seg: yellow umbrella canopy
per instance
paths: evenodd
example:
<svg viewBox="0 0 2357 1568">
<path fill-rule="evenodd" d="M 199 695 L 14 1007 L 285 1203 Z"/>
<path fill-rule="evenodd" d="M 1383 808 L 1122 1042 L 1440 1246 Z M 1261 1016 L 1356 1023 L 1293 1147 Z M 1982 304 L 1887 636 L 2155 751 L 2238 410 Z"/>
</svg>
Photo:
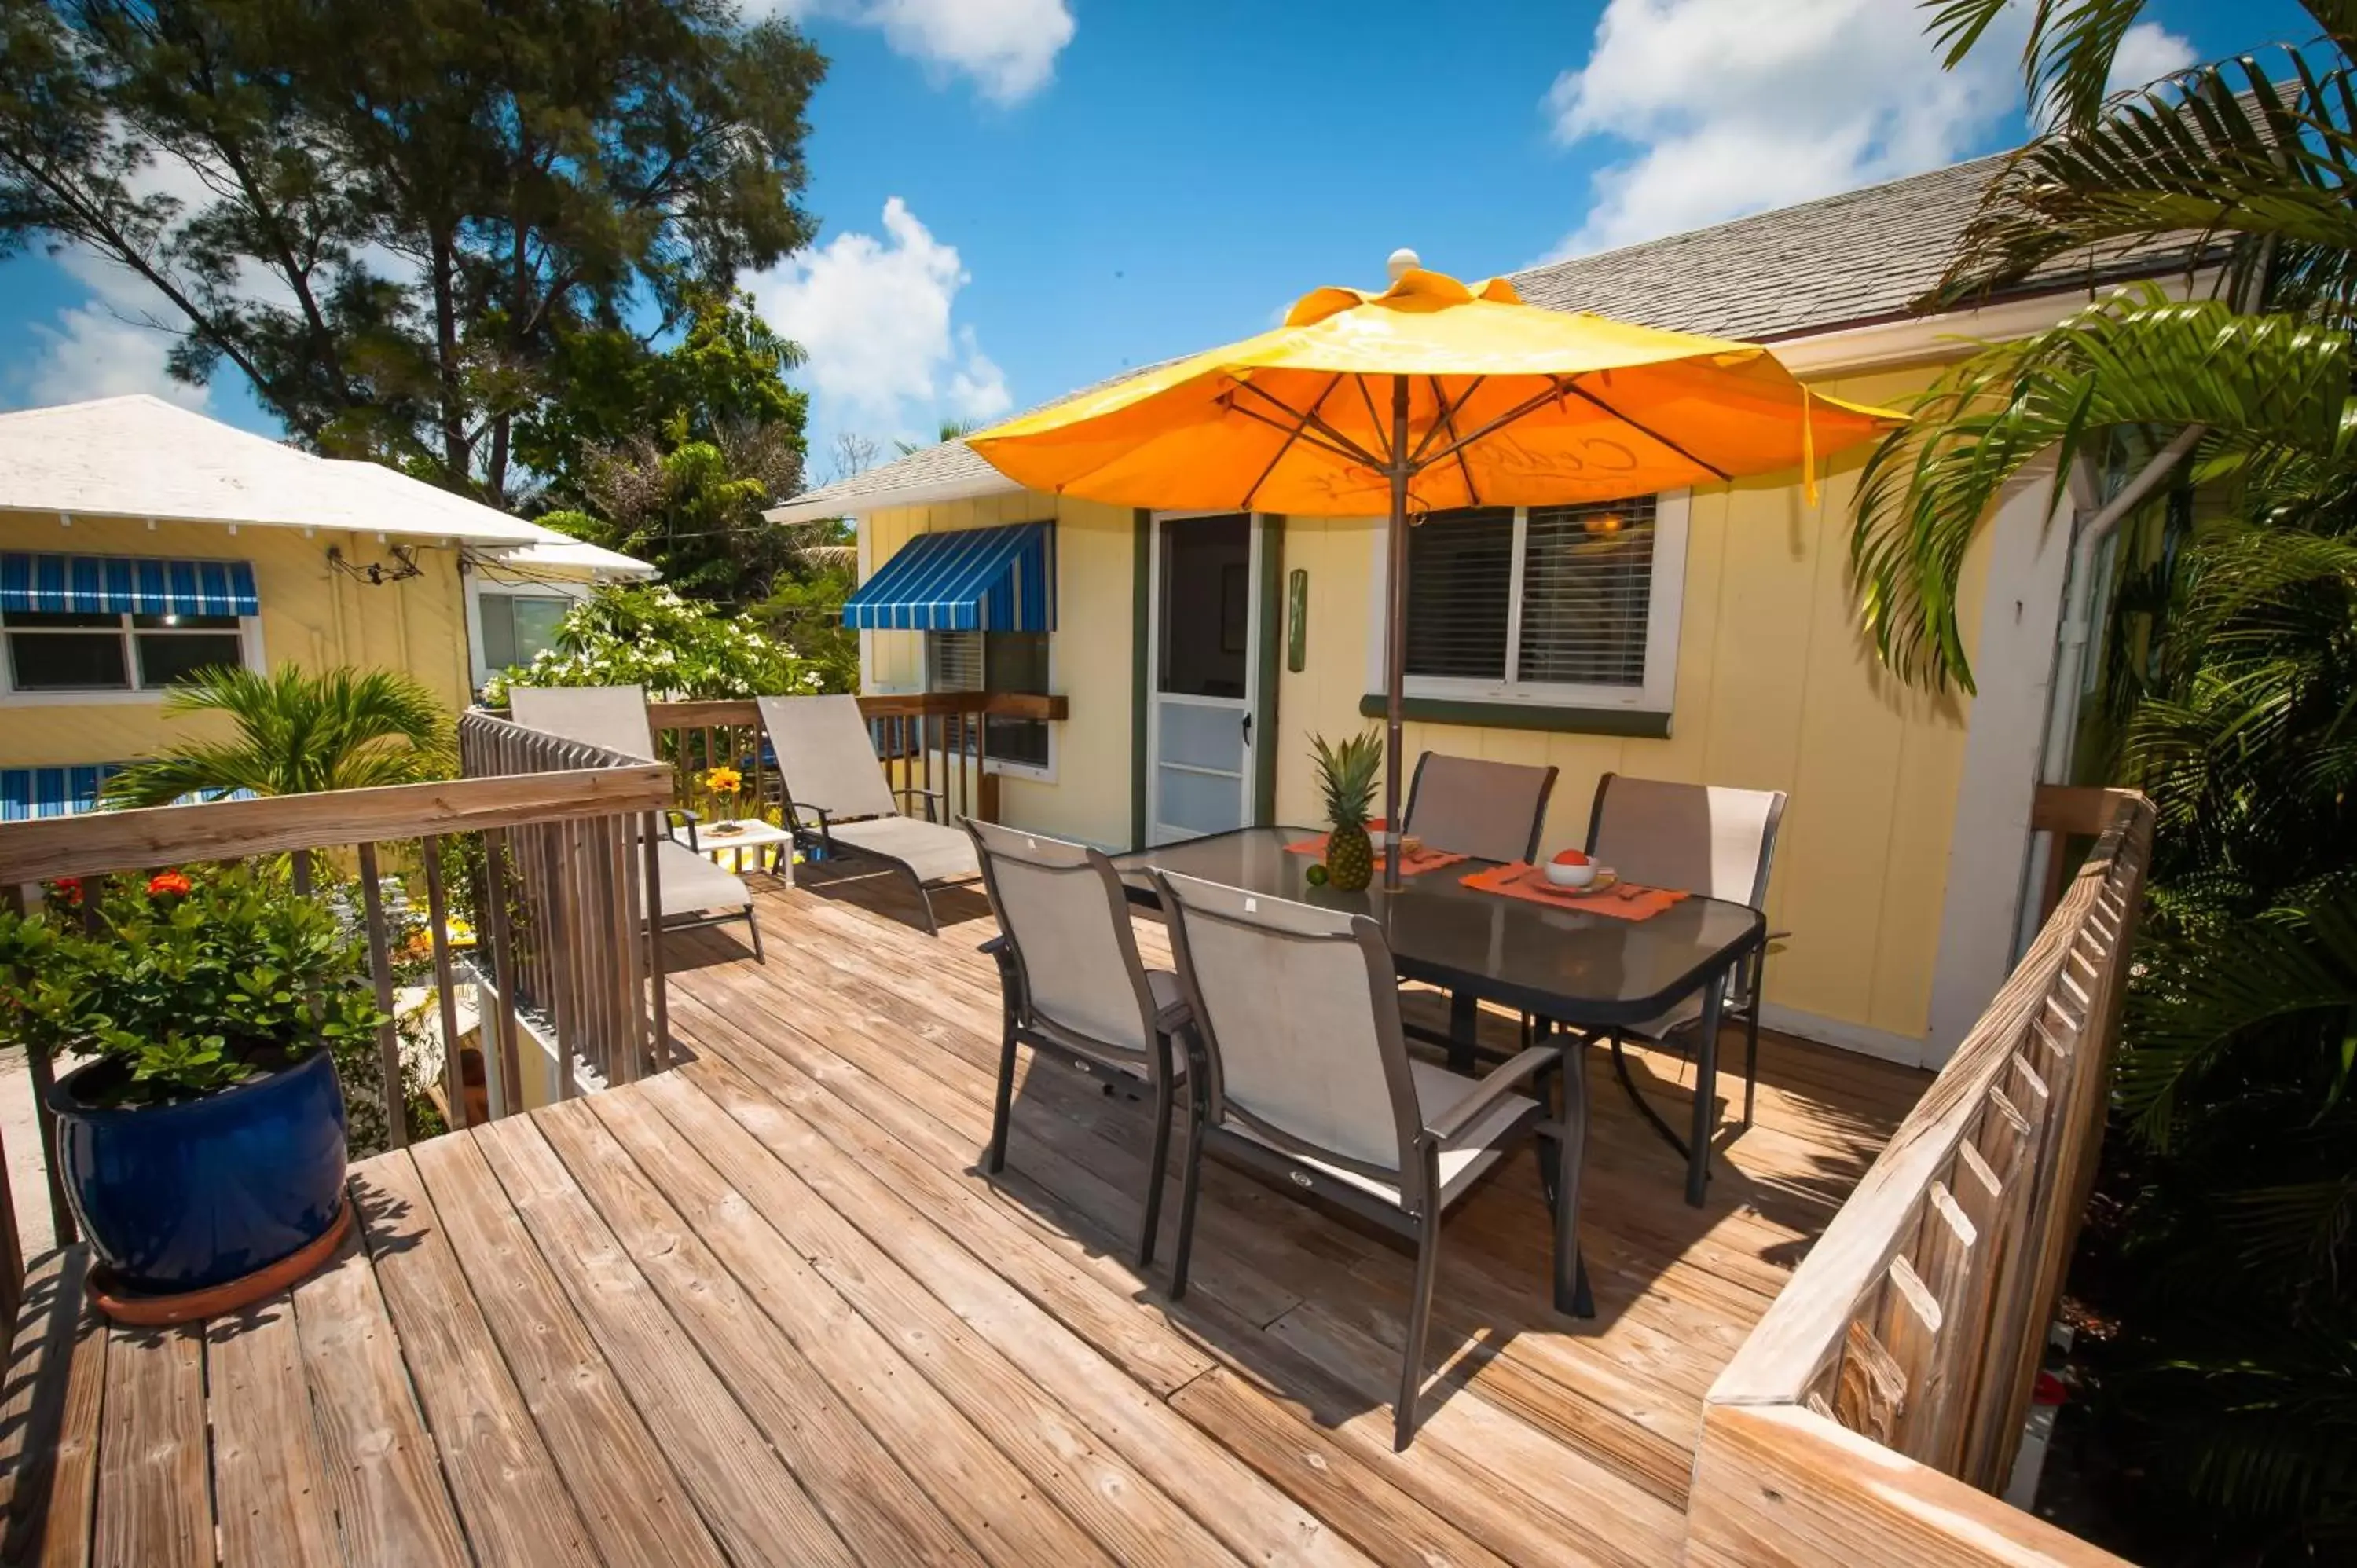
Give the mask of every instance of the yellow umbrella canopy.
<svg viewBox="0 0 2357 1568">
<path fill-rule="evenodd" d="M 1382 295 L 1330 286 L 1303 296 L 1279 328 L 1098 388 L 969 437 L 974 449 L 1025 486 L 1124 505 L 1349 516 L 1382 515 L 1390 509 L 1397 392 L 1405 392 L 1409 510 L 1420 512 L 1480 505 L 1559 505 L 1624 498 L 1792 467 L 1878 436 L 1900 417 L 1809 393 L 1763 347 L 1525 306 L 1504 279 L 1473 285 L 1425 270 L 1408 270 Z"/>
<path fill-rule="evenodd" d="M 1504 279 L 1475 285 L 1399 263 L 1392 286 L 1379 294 L 1330 286 L 1302 296 L 1278 328 L 1103 386 L 967 438 L 975 452 L 1026 487 L 1126 506 L 1338 516 L 1387 515 L 1390 599 L 1386 619 L 1386 823 L 1399 823 L 1407 532 L 1411 514 L 1484 505 L 1568 505 L 1654 493 L 1802 466 L 1813 488 L 1816 459 L 1877 437 L 1902 417 L 1811 393 L 1760 345 L 1653 329 L 1598 316 L 1529 307 Z M 1398 886 L 1398 833 L 1386 833 L 1385 886 Z"/>
</svg>

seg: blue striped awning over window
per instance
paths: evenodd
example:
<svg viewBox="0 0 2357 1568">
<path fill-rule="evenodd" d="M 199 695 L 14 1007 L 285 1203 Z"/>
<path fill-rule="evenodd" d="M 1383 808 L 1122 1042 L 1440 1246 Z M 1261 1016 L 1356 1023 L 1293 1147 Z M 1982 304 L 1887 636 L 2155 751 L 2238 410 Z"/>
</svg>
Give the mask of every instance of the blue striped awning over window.
<svg viewBox="0 0 2357 1568">
<path fill-rule="evenodd" d="M 1051 631 L 1055 623 L 1052 524 L 1036 522 L 988 528 L 925 533 L 911 540 L 880 567 L 845 602 L 844 625 L 866 630 L 913 630 Z"/>
<path fill-rule="evenodd" d="M 242 561 L 179 560 L 0 552 L 0 612 L 213 616 L 255 616 L 259 609 L 253 567 Z"/>
<path fill-rule="evenodd" d="M 93 809 L 102 779 L 121 769 L 119 763 L 27 768 L 0 768 L 0 822 L 70 815 Z"/>
<path fill-rule="evenodd" d="M 120 762 L 40 768 L 0 768 L 0 822 L 71 815 L 95 809 L 101 787 L 106 779 L 123 770 L 125 765 Z M 221 800 L 247 800 L 254 798 L 249 789 L 226 790 L 198 790 L 180 798 L 175 804 L 199 803 Z"/>
</svg>

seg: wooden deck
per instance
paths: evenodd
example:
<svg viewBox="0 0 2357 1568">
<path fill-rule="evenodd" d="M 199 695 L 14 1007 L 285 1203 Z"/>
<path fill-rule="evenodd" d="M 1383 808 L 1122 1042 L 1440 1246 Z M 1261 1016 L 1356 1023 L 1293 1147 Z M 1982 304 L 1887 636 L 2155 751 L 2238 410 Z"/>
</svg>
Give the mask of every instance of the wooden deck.
<svg viewBox="0 0 2357 1568">
<path fill-rule="evenodd" d="M 1793 1041 L 1765 1043 L 1759 1125 L 1730 1147 L 1703 1211 L 1680 1202 L 1680 1164 L 1622 1101 L 1599 1058 L 1583 1230 L 1600 1316 L 1575 1323 L 1546 1307 L 1546 1217 L 1528 1155 L 1504 1165 L 1447 1228 L 1424 1428 L 1407 1455 L 1392 1453 L 1388 1407 L 1410 1270 L 1393 1245 L 1221 1166 L 1208 1170 L 1189 1298 L 1177 1308 L 1125 1262 L 1146 1133 L 1140 1104 L 1057 1065 L 1026 1066 L 1006 1176 L 974 1174 L 988 1120 L 999 1002 L 979 919 L 925 939 L 863 883 L 765 898 L 766 966 L 717 932 L 673 942 L 673 1031 L 693 1060 L 658 1078 L 367 1162 L 352 1175 L 361 1232 L 333 1267 L 243 1316 L 161 1334 L 105 1327 L 82 1306 L 78 1249 L 36 1266 L 0 1409 L 6 1561 L 113 1563 L 747 1563 L 1378 1562 L 1674 1563 L 1704 1391 L 1927 1078 Z M 952 895 L 944 921 L 982 913 Z"/>
</svg>

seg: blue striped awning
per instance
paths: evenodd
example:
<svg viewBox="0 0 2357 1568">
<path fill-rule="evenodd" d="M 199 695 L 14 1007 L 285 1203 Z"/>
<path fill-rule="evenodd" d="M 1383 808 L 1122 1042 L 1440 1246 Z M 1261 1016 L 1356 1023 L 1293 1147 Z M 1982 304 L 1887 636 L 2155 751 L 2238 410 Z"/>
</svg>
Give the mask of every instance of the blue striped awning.
<svg viewBox="0 0 2357 1568">
<path fill-rule="evenodd" d="M 0 768 L 0 822 L 72 815 L 95 809 L 101 787 L 106 779 L 123 770 L 124 763 L 111 763 L 39 768 Z M 250 789 L 193 791 L 172 803 L 177 804 L 203 803 L 221 800 L 248 800 L 255 798 Z"/>
<path fill-rule="evenodd" d="M 1052 524 L 1034 523 L 926 533 L 909 541 L 845 602 L 844 625 L 866 630 L 917 630 L 1051 631 L 1055 623 Z"/>
<path fill-rule="evenodd" d="M 0 552 L 0 612 L 218 616 L 254 616 L 260 612 L 252 564 L 242 561 L 185 560 Z"/>
<path fill-rule="evenodd" d="M 102 779 L 121 769 L 119 763 L 43 768 L 0 768 L 0 822 L 70 815 L 93 809 Z"/>
</svg>

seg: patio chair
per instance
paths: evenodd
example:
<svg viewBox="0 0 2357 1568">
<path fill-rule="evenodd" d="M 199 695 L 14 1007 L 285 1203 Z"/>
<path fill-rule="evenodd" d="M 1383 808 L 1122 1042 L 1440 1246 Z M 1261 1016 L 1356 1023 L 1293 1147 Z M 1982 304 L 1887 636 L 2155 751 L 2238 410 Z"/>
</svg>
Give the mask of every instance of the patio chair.
<svg viewBox="0 0 2357 1568">
<path fill-rule="evenodd" d="M 1419 756 L 1412 778 L 1402 832 L 1419 837 L 1428 848 L 1499 862 L 1535 859 L 1547 804 L 1560 770 L 1555 767 L 1510 764 L 1426 751 Z"/>
<path fill-rule="evenodd" d="M 1185 1056 L 1172 1051 L 1172 1039 L 1189 1019 L 1174 973 L 1143 967 L 1123 886 L 1104 854 L 1083 845 L 966 819 L 989 901 L 1002 932 L 982 947 L 998 961 L 1004 1006 L 1004 1033 L 986 1173 L 1004 1168 L 1017 1043 L 1062 1059 L 1082 1072 L 1103 1069 L 1140 1081 L 1153 1090 L 1155 1121 L 1137 1244 L 1138 1266 L 1149 1266 L 1155 1251 L 1177 1081 L 1185 1074 Z"/>
<path fill-rule="evenodd" d="M 879 860 L 908 876 L 922 905 L 930 935 L 939 930 L 930 895 L 937 887 L 973 882 L 982 875 L 974 843 L 964 832 L 938 820 L 943 797 L 937 790 L 892 787 L 887 782 L 866 721 L 852 695 L 759 698 L 760 719 L 776 753 L 789 822 L 800 832 L 814 832 L 816 842 L 829 856 L 846 851 Z M 926 800 L 925 820 L 903 814 L 900 802 L 911 798 Z"/>
<path fill-rule="evenodd" d="M 1631 881 L 1745 904 L 1763 911 L 1775 844 L 1787 797 L 1783 791 L 1755 790 L 1631 778 L 1607 772 L 1598 781 L 1586 846 L 1587 852 Z M 1623 1051 L 1625 1036 L 1658 1043 L 1689 1039 L 1703 1013 L 1703 997 L 1698 992 L 1657 1017 L 1613 1031 L 1610 1043 L 1616 1073 L 1641 1112 L 1684 1157 L 1687 1143 L 1644 1101 L 1630 1074 Z M 1766 953 L 1765 942 L 1725 981 L 1721 1021 L 1742 1021 L 1746 1033 L 1742 1129 L 1752 1125 L 1755 1101 L 1760 997 Z"/>
<path fill-rule="evenodd" d="M 1205 1149 L 1414 1240 L 1416 1263 L 1394 1423 L 1395 1447 L 1405 1449 L 1414 1434 L 1444 1213 L 1540 1121 L 1543 1100 L 1519 1091 L 1562 1062 L 1558 1050 L 1530 1047 L 1479 1080 L 1409 1057 L 1401 1026 L 1393 960 L 1378 924 L 1366 916 L 1297 904 L 1191 878 L 1155 872 L 1182 990 L 1192 1015 L 1193 1079 L 1171 1297 L 1184 1296 Z M 1557 1285 L 1565 1285 L 1566 1259 L 1556 1258 Z"/>
<path fill-rule="evenodd" d="M 629 757 L 651 762 L 660 761 L 642 687 L 635 686 L 559 688 L 511 687 L 509 696 L 511 716 L 520 725 Z M 751 892 L 741 879 L 725 871 L 701 852 L 696 833 L 696 813 L 673 807 L 665 812 L 669 832 L 657 843 L 661 920 L 666 931 L 742 921 L 747 924 L 757 961 L 766 961 Z M 676 835 L 683 828 L 687 843 L 681 844 Z"/>
<path fill-rule="evenodd" d="M 1402 832 L 1418 837 L 1430 849 L 1501 862 L 1535 859 L 1547 804 L 1560 771 L 1555 767 L 1510 764 L 1426 751 L 1416 760 L 1404 812 Z M 1405 1026 L 1411 1038 L 1450 1048 L 1454 1068 L 1472 1066 L 1454 1029 L 1472 1027 L 1471 1011 L 1451 995 L 1452 1032 L 1443 1032 L 1411 1023 Z M 1532 1038 L 1527 1016 L 1523 1021 L 1523 1044 L 1527 1048 Z"/>
</svg>

